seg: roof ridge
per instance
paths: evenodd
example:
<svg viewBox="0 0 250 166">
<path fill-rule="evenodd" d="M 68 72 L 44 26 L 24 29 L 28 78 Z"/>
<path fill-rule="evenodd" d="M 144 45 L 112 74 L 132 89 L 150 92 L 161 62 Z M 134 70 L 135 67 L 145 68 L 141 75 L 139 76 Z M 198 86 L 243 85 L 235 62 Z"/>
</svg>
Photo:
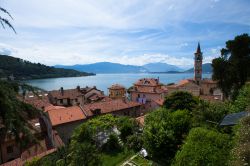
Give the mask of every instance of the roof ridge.
<svg viewBox="0 0 250 166">
<path fill-rule="evenodd" d="M 88 113 L 84 111 L 83 107 L 81 105 L 80 104 L 79 107 L 83 113 L 86 117 L 87 119 L 89 117 Z"/>
</svg>

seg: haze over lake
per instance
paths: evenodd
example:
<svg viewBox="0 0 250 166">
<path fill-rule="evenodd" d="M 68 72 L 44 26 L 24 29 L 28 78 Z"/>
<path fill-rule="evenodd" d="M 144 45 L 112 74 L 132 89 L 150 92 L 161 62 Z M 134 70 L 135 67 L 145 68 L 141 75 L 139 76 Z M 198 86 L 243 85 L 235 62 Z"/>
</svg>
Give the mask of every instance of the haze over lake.
<svg viewBox="0 0 250 166">
<path fill-rule="evenodd" d="M 107 96 L 108 87 L 109 87 L 113 84 L 117 83 L 122 85 L 128 88 L 133 85 L 134 82 L 141 78 L 157 78 L 159 77 L 161 83 L 166 84 L 171 83 L 175 83 L 183 79 L 192 78 L 193 78 L 193 73 L 189 73 L 167 74 L 156 74 L 146 73 L 134 74 L 128 73 L 130 74 L 98 74 L 94 76 L 80 77 L 57 78 L 43 79 L 32 80 L 24 81 L 27 83 L 33 86 L 35 86 L 41 88 L 45 90 L 56 90 L 61 88 L 59 87 L 63 87 L 65 89 L 76 88 L 79 84 L 81 87 L 90 86 L 95 86 L 99 89 L 103 91 Z M 203 74 L 203 78 L 211 78 L 211 74 Z"/>
</svg>

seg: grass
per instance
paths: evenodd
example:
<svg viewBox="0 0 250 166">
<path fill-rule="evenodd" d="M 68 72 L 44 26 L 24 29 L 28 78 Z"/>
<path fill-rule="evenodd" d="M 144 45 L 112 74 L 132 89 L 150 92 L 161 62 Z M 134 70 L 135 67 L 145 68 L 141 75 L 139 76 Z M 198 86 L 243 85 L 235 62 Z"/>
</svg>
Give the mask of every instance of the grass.
<svg viewBox="0 0 250 166">
<path fill-rule="evenodd" d="M 144 158 L 139 155 L 137 155 L 131 162 L 139 166 L 153 166 L 153 162 L 148 160 Z"/>
<path fill-rule="evenodd" d="M 128 159 L 135 154 L 133 151 L 123 150 L 123 151 L 115 153 L 102 153 L 101 159 L 102 161 L 103 166 L 116 166 L 121 164 L 127 159 Z"/>
</svg>

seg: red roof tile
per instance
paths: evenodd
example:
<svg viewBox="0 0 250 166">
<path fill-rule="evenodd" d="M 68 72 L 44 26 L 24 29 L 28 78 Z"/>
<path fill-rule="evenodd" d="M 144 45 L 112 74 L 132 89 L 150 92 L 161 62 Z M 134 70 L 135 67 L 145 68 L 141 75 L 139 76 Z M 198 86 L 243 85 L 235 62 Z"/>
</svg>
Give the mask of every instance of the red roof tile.
<svg viewBox="0 0 250 166">
<path fill-rule="evenodd" d="M 114 84 L 109 88 L 107 89 L 117 90 L 121 89 L 125 89 L 125 87 L 119 84 Z"/>
<path fill-rule="evenodd" d="M 49 92 L 49 95 L 53 97 L 53 98 L 62 99 L 68 98 L 70 99 L 74 99 L 78 97 L 79 96 L 85 95 L 78 89 L 68 89 L 64 90 L 64 89 L 62 90 L 54 90 Z"/>
<path fill-rule="evenodd" d="M 141 78 L 143 79 L 139 79 L 135 84 L 136 85 L 151 86 L 158 86 L 159 84 L 159 83 L 158 79 L 152 78 Z"/>
<path fill-rule="evenodd" d="M 144 126 L 145 116 L 144 114 L 143 116 L 137 117 L 136 120 L 141 126 Z"/>
<path fill-rule="evenodd" d="M 136 102 L 130 101 L 125 101 L 122 99 L 114 99 L 116 100 L 104 101 L 98 102 L 90 104 L 89 104 L 82 106 L 83 110 L 90 116 L 93 115 L 92 111 L 99 109 L 101 110 L 101 114 L 109 113 L 114 112 L 116 111 L 130 108 L 140 106 L 141 104 Z"/>
<path fill-rule="evenodd" d="M 86 117 L 83 112 L 79 106 L 71 106 L 73 107 L 62 108 L 60 109 L 48 110 L 49 117 L 51 121 L 53 127 L 58 125 L 67 123 L 81 120 L 86 119 Z"/>
</svg>

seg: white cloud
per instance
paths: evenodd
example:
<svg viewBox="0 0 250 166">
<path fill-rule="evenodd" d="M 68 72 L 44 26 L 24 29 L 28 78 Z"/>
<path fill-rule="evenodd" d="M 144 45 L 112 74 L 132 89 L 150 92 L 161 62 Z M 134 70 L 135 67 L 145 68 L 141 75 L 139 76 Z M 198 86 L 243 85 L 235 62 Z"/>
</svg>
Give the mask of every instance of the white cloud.
<svg viewBox="0 0 250 166">
<path fill-rule="evenodd" d="M 184 66 L 193 65 L 193 53 L 199 40 L 210 46 L 204 50 L 205 61 L 208 62 L 219 53 L 218 45 L 221 45 L 233 35 L 244 30 L 230 29 L 222 29 L 224 22 L 236 23 L 240 25 L 249 25 L 250 21 L 249 0 L 243 0 L 238 1 L 230 0 L 226 1 L 218 0 L 156 0 L 121 0 L 117 1 L 113 0 L 45 0 L 41 1 L 27 0 L 0 0 L 2 6 L 9 10 L 15 19 L 13 23 L 19 35 L 15 35 L 9 31 L 0 30 L 0 42 L 3 43 L 0 47 L 0 52 L 10 53 L 14 56 L 29 60 L 33 62 L 38 62 L 50 65 L 59 64 L 93 63 L 102 61 L 119 62 L 117 63 L 140 65 L 153 62 L 165 62 L 176 65 Z M 213 23 L 220 23 L 219 27 L 208 27 Z M 212 4 L 213 9 L 209 8 Z"/>
</svg>

